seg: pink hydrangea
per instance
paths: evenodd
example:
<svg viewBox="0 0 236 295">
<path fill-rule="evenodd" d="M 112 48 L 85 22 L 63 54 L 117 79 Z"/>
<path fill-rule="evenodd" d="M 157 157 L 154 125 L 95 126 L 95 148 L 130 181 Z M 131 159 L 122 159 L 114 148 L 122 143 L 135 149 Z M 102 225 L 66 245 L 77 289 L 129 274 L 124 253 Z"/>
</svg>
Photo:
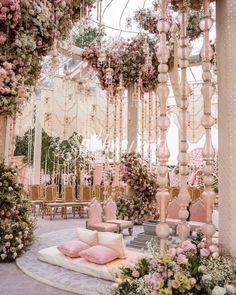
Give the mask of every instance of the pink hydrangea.
<svg viewBox="0 0 236 295">
<path fill-rule="evenodd" d="M 194 250 L 196 250 L 196 245 L 191 242 L 188 240 L 187 240 L 183 242 L 181 246 L 181 248 L 182 248 L 184 252 Z"/>
</svg>

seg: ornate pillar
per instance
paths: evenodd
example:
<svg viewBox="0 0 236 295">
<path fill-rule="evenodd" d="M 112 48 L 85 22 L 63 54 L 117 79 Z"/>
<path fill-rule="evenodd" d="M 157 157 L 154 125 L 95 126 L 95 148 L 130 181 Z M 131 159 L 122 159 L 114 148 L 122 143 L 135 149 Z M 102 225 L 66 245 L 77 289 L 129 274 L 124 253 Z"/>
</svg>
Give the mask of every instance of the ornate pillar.
<svg viewBox="0 0 236 295">
<path fill-rule="evenodd" d="M 220 198 L 219 201 L 219 226 L 220 242 L 225 248 L 229 250 L 232 255 L 236 257 L 236 203 L 235 190 L 236 168 L 236 80 L 236 49 L 236 0 L 216 0 L 216 9 L 217 15 L 216 19 L 217 39 L 217 70 L 218 78 L 219 110 L 219 183 Z"/>
<path fill-rule="evenodd" d="M 128 119 L 127 129 L 128 149 L 127 147 L 128 152 L 136 152 L 137 148 L 137 144 L 138 124 L 138 108 L 133 101 L 133 98 L 134 86 L 129 86 L 128 91 L 128 112 L 127 121 Z"/>
<path fill-rule="evenodd" d="M 190 92 L 188 83 L 187 78 L 187 69 L 189 64 L 188 60 L 189 54 L 189 41 L 187 37 L 186 26 L 186 18 L 187 16 L 186 9 L 183 5 L 183 1 L 181 1 L 179 5 L 180 5 L 180 9 L 178 19 L 180 26 L 179 48 L 178 52 L 179 58 L 179 65 L 181 69 L 180 94 L 180 101 L 179 124 L 179 154 L 178 158 L 179 166 L 179 180 L 180 192 L 178 197 L 180 208 L 179 213 L 179 217 L 181 222 L 177 227 L 177 232 L 179 236 L 181 241 L 186 240 L 189 234 L 190 230 L 187 220 L 189 214 L 187 209 L 190 199 L 188 191 L 187 181 L 188 171 L 189 155 L 187 151 L 188 149 L 187 137 L 188 115 L 187 109 L 188 107 L 188 99 Z"/>
<path fill-rule="evenodd" d="M 166 222 L 166 208 L 169 201 L 169 193 L 167 189 L 168 183 L 168 171 L 167 164 L 170 154 L 167 144 L 167 130 L 170 124 L 170 121 L 167 115 L 167 101 L 169 93 L 169 89 L 167 83 L 168 62 L 170 54 L 170 50 L 166 44 L 167 34 L 170 28 L 167 16 L 167 8 L 168 0 L 159 0 L 160 10 L 161 17 L 157 24 L 158 29 L 160 37 L 160 44 L 157 51 L 157 57 L 160 64 L 158 68 L 159 72 L 158 79 L 159 83 L 157 89 L 157 94 L 159 98 L 160 104 L 160 114 L 158 120 L 158 125 L 160 129 L 160 143 L 157 150 L 158 167 L 157 168 L 157 182 L 159 186 L 158 191 L 156 195 L 156 199 L 159 204 L 160 208 L 160 223 L 157 225 L 156 230 L 157 234 L 160 238 L 160 249 L 162 253 L 165 249 L 165 242 L 170 232 L 169 226 Z"/>
<path fill-rule="evenodd" d="M 201 90 L 203 98 L 203 105 L 204 113 L 201 122 L 205 130 L 206 139 L 202 154 L 203 154 L 204 166 L 203 171 L 204 175 L 203 179 L 205 188 L 202 196 L 206 209 L 207 213 L 206 220 L 206 224 L 203 225 L 202 229 L 205 236 L 207 239 L 209 245 L 212 241 L 212 237 L 215 232 L 215 227 L 212 223 L 212 211 L 215 197 L 215 193 L 213 190 L 213 185 L 214 179 L 213 175 L 214 169 L 214 162 L 215 151 L 212 144 L 211 128 L 215 124 L 215 120 L 211 114 L 211 102 L 213 94 L 214 94 L 215 88 L 212 84 L 212 77 L 211 70 L 212 66 L 211 61 L 213 55 L 213 51 L 210 44 L 209 31 L 213 24 L 213 20 L 211 19 L 209 7 L 209 0 L 204 0 L 204 16 L 200 23 L 200 28 L 203 32 L 203 46 L 201 51 L 202 63 L 203 74 L 202 75 L 203 81 L 203 85 Z"/>
</svg>

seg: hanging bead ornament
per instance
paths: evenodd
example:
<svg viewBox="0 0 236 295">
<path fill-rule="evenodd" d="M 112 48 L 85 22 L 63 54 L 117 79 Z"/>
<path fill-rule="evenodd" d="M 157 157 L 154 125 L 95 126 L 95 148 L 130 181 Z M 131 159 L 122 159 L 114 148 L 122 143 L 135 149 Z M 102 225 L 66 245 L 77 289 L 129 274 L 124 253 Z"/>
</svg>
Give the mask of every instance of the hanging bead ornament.
<svg viewBox="0 0 236 295">
<path fill-rule="evenodd" d="M 106 83 L 107 85 L 111 85 L 112 84 L 113 76 L 113 70 L 110 66 L 111 61 L 110 60 L 109 58 L 108 64 L 108 68 L 106 70 Z"/>
<path fill-rule="evenodd" d="M 170 54 L 170 51 L 166 44 L 167 39 L 167 35 L 169 31 L 170 27 L 167 16 L 167 8 L 168 0 L 159 0 L 160 14 L 160 18 L 157 24 L 157 28 L 159 32 L 160 39 L 160 43 L 157 52 L 157 56 L 159 63 L 158 69 L 159 71 L 158 79 L 159 83 L 157 89 L 157 93 L 159 98 L 160 104 L 160 115 L 158 120 L 158 124 L 160 129 L 161 135 L 160 143 L 158 147 L 158 151 L 157 156 L 158 160 L 157 177 L 157 182 L 159 186 L 156 195 L 156 199 L 159 204 L 160 210 L 160 223 L 157 225 L 156 230 L 157 235 L 160 237 L 160 251 L 164 253 L 166 240 L 170 232 L 169 226 L 166 222 L 166 211 L 167 205 L 169 201 L 168 182 L 168 171 L 167 164 L 170 154 L 167 144 L 167 137 L 166 139 L 167 130 L 170 124 L 170 120 L 167 116 L 167 101 L 169 93 L 169 89 L 167 83 L 168 62 Z"/>
<path fill-rule="evenodd" d="M 213 96 L 215 91 L 215 87 L 212 83 L 212 76 L 211 71 L 212 67 L 211 60 L 214 54 L 210 44 L 209 32 L 213 24 L 213 19 L 211 18 L 209 6 L 209 0 L 204 0 L 203 4 L 204 6 L 204 16 L 200 22 L 200 28 L 203 33 L 203 44 L 201 52 L 203 74 L 202 75 L 203 81 L 203 85 L 201 91 L 203 98 L 204 104 L 204 113 L 201 120 L 202 125 L 205 129 L 205 143 L 202 152 L 204 163 L 203 172 L 204 192 L 202 193 L 202 197 L 204 202 L 207 213 L 206 214 L 206 224 L 202 225 L 202 230 L 207 240 L 208 244 L 212 244 L 212 237 L 216 231 L 215 227 L 212 223 L 212 214 L 214 201 L 216 196 L 213 188 L 214 178 L 214 164 L 215 152 L 214 148 L 212 144 L 212 138 L 211 129 L 215 123 L 215 120 L 212 115 L 211 105 Z"/>
<path fill-rule="evenodd" d="M 188 152 L 187 134 L 188 120 L 188 99 L 190 92 L 189 85 L 187 79 L 187 74 L 189 51 L 189 42 L 186 31 L 187 17 L 186 9 L 183 5 L 183 0 L 180 3 L 180 9 L 178 17 L 180 27 L 179 46 L 178 52 L 179 60 L 179 65 L 181 69 L 180 94 L 180 100 L 179 123 L 179 153 L 178 157 L 179 165 L 179 183 L 180 191 L 178 197 L 180 207 L 179 214 L 180 223 L 177 227 L 177 232 L 181 241 L 185 240 L 189 237 L 190 229 L 187 220 L 189 213 L 187 209 L 190 201 L 190 196 L 188 190 L 188 185 L 187 181 L 189 172 L 189 167 L 188 167 L 190 158 Z"/>
<path fill-rule="evenodd" d="M 113 133 L 114 139 L 113 137 L 114 142 L 113 151 L 113 175 L 112 192 L 112 196 L 115 197 L 116 193 L 115 187 L 116 183 L 116 162 L 117 144 L 117 102 L 117 97 L 114 97 L 114 128 Z"/>
<path fill-rule="evenodd" d="M 144 95 L 142 95 L 141 100 L 141 105 L 142 119 L 141 134 L 141 155 L 143 161 L 144 159 L 144 137 L 145 121 L 145 103 L 144 99 L 145 101 Z"/>
<path fill-rule="evenodd" d="M 106 62 L 107 57 L 105 49 L 103 49 L 101 48 L 97 61 L 97 65 L 98 67 L 102 67 Z"/>
<path fill-rule="evenodd" d="M 130 14 L 128 14 L 128 16 L 125 21 L 125 28 L 128 30 L 132 30 L 132 17 L 131 19 Z"/>
<path fill-rule="evenodd" d="M 132 95 L 132 103 L 137 107 L 138 100 L 139 96 L 139 92 L 138 87 L 136 82 L 134 85 L 134 89 Z"/>
<path fill-rule="evenodd" d="M 152 160 L 151 157 L 151 136 L 152 114 L 152 94 L 153 93 L 149 92 L 149 97 L 148 104 L 149 108 L 148 115 L 148 156 L 149 170 L 151 171 L 152 164 L 151 161 Z"/>
<path fill-rule="evenodd" d="M 103 173 L 103 177 L 104 189 L 103 194 L 105 199 L 107 198 L 108 194 L 109 170 L 109 115 L 110 107 L 109 109 L 110 104 L 109 101 L 109 97 L 107 97 L 106 115 L 106 130 L 105 145 L 104 150 L 105 156 Z"/>
<path fill-rule="evenodd" d="M 145 37 L 145 41 L 142 47 L 144 55 L 147 56 L 149 56 L 150 52 L 150 48 L 149 44 L 147 40 L 147 37 Z"/>
</svg>

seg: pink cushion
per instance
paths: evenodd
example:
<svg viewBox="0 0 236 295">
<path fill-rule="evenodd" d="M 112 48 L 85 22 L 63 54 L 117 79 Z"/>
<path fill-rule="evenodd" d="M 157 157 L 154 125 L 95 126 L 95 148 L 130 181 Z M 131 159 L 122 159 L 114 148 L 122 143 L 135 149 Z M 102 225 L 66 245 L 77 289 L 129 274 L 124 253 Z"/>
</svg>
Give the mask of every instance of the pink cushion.
<svg viewBox="0 0 236 295">
<path fill-rule="evenodd" d="M 93 263 L 98 264 L 105 264 L 118 258 L 119 255 L 118 252 L 110 248 L 101 245 L 98 245 L 91 247 L 88 249 L 80 252 L 80 256 L 86 260 Z"/>
<path fill-rule="evenodd" d="M 91 247 L 91 246 L 81 241 L 76 240 L 72 240 L 57 246 L 57 249 L 63 254 L 72 258 L 80 257 L 80 252 L 87 249 Z"/>
</svg>

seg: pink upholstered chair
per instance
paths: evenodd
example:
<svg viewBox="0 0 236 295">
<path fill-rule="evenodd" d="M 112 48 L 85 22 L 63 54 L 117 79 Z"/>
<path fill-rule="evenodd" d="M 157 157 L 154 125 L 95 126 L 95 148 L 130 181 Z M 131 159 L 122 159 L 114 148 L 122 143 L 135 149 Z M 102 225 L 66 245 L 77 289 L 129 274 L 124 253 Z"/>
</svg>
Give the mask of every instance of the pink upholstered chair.
<svg viewBox="0 0 236 295">
<path fill-rule="evenodd" d="M 200 228 L 205 222 L 206 224 L 206 209 L 202 200 L 200 199 L 197 200 L 197 201 L 193 203 L 190 207 L 190 219 L 189 224 L 191 228 L 191 230 L 195 230 L 196 228 Z"/>
<path fill-rule="evenodd" d="M 169 204 L 167 208 L 167 215 L 166 222 L 172 229 L 176 229 L 177 224 L 181 221 L 180 220 L 178 214 L 180 207 L 178 203 L 178 202 L 177 198 L 174 198 Z"/>
<path fill-rule="evenodd" d="M 133 229 L 133 223 L 132 221 L 124 220 L 118 220 L 117 217 L 117 207 L 115 202 L 110 196 L 104 204 L 103 208 L 104 212 L 104 214 L 103 218 L 105 222 L 118 225 L 119 231 L 120 232 L 122 232 L 122 230 L 127 228 L 129 232 L 130 235 L 132 235 Z"/>
<path fill-rule="evenodd" d="M 96 198 L 94 198 L 91 202 L 88 208 L 88 218 L 86 222 L 86 228 L 88 229 L 95 230 L 103 232 L 118 232 L 119 230 L 118 226 L 115 224 L 103 222 L 102 217 L 102 207 L 100 203 L 98 202 Z"/>
</svg>

